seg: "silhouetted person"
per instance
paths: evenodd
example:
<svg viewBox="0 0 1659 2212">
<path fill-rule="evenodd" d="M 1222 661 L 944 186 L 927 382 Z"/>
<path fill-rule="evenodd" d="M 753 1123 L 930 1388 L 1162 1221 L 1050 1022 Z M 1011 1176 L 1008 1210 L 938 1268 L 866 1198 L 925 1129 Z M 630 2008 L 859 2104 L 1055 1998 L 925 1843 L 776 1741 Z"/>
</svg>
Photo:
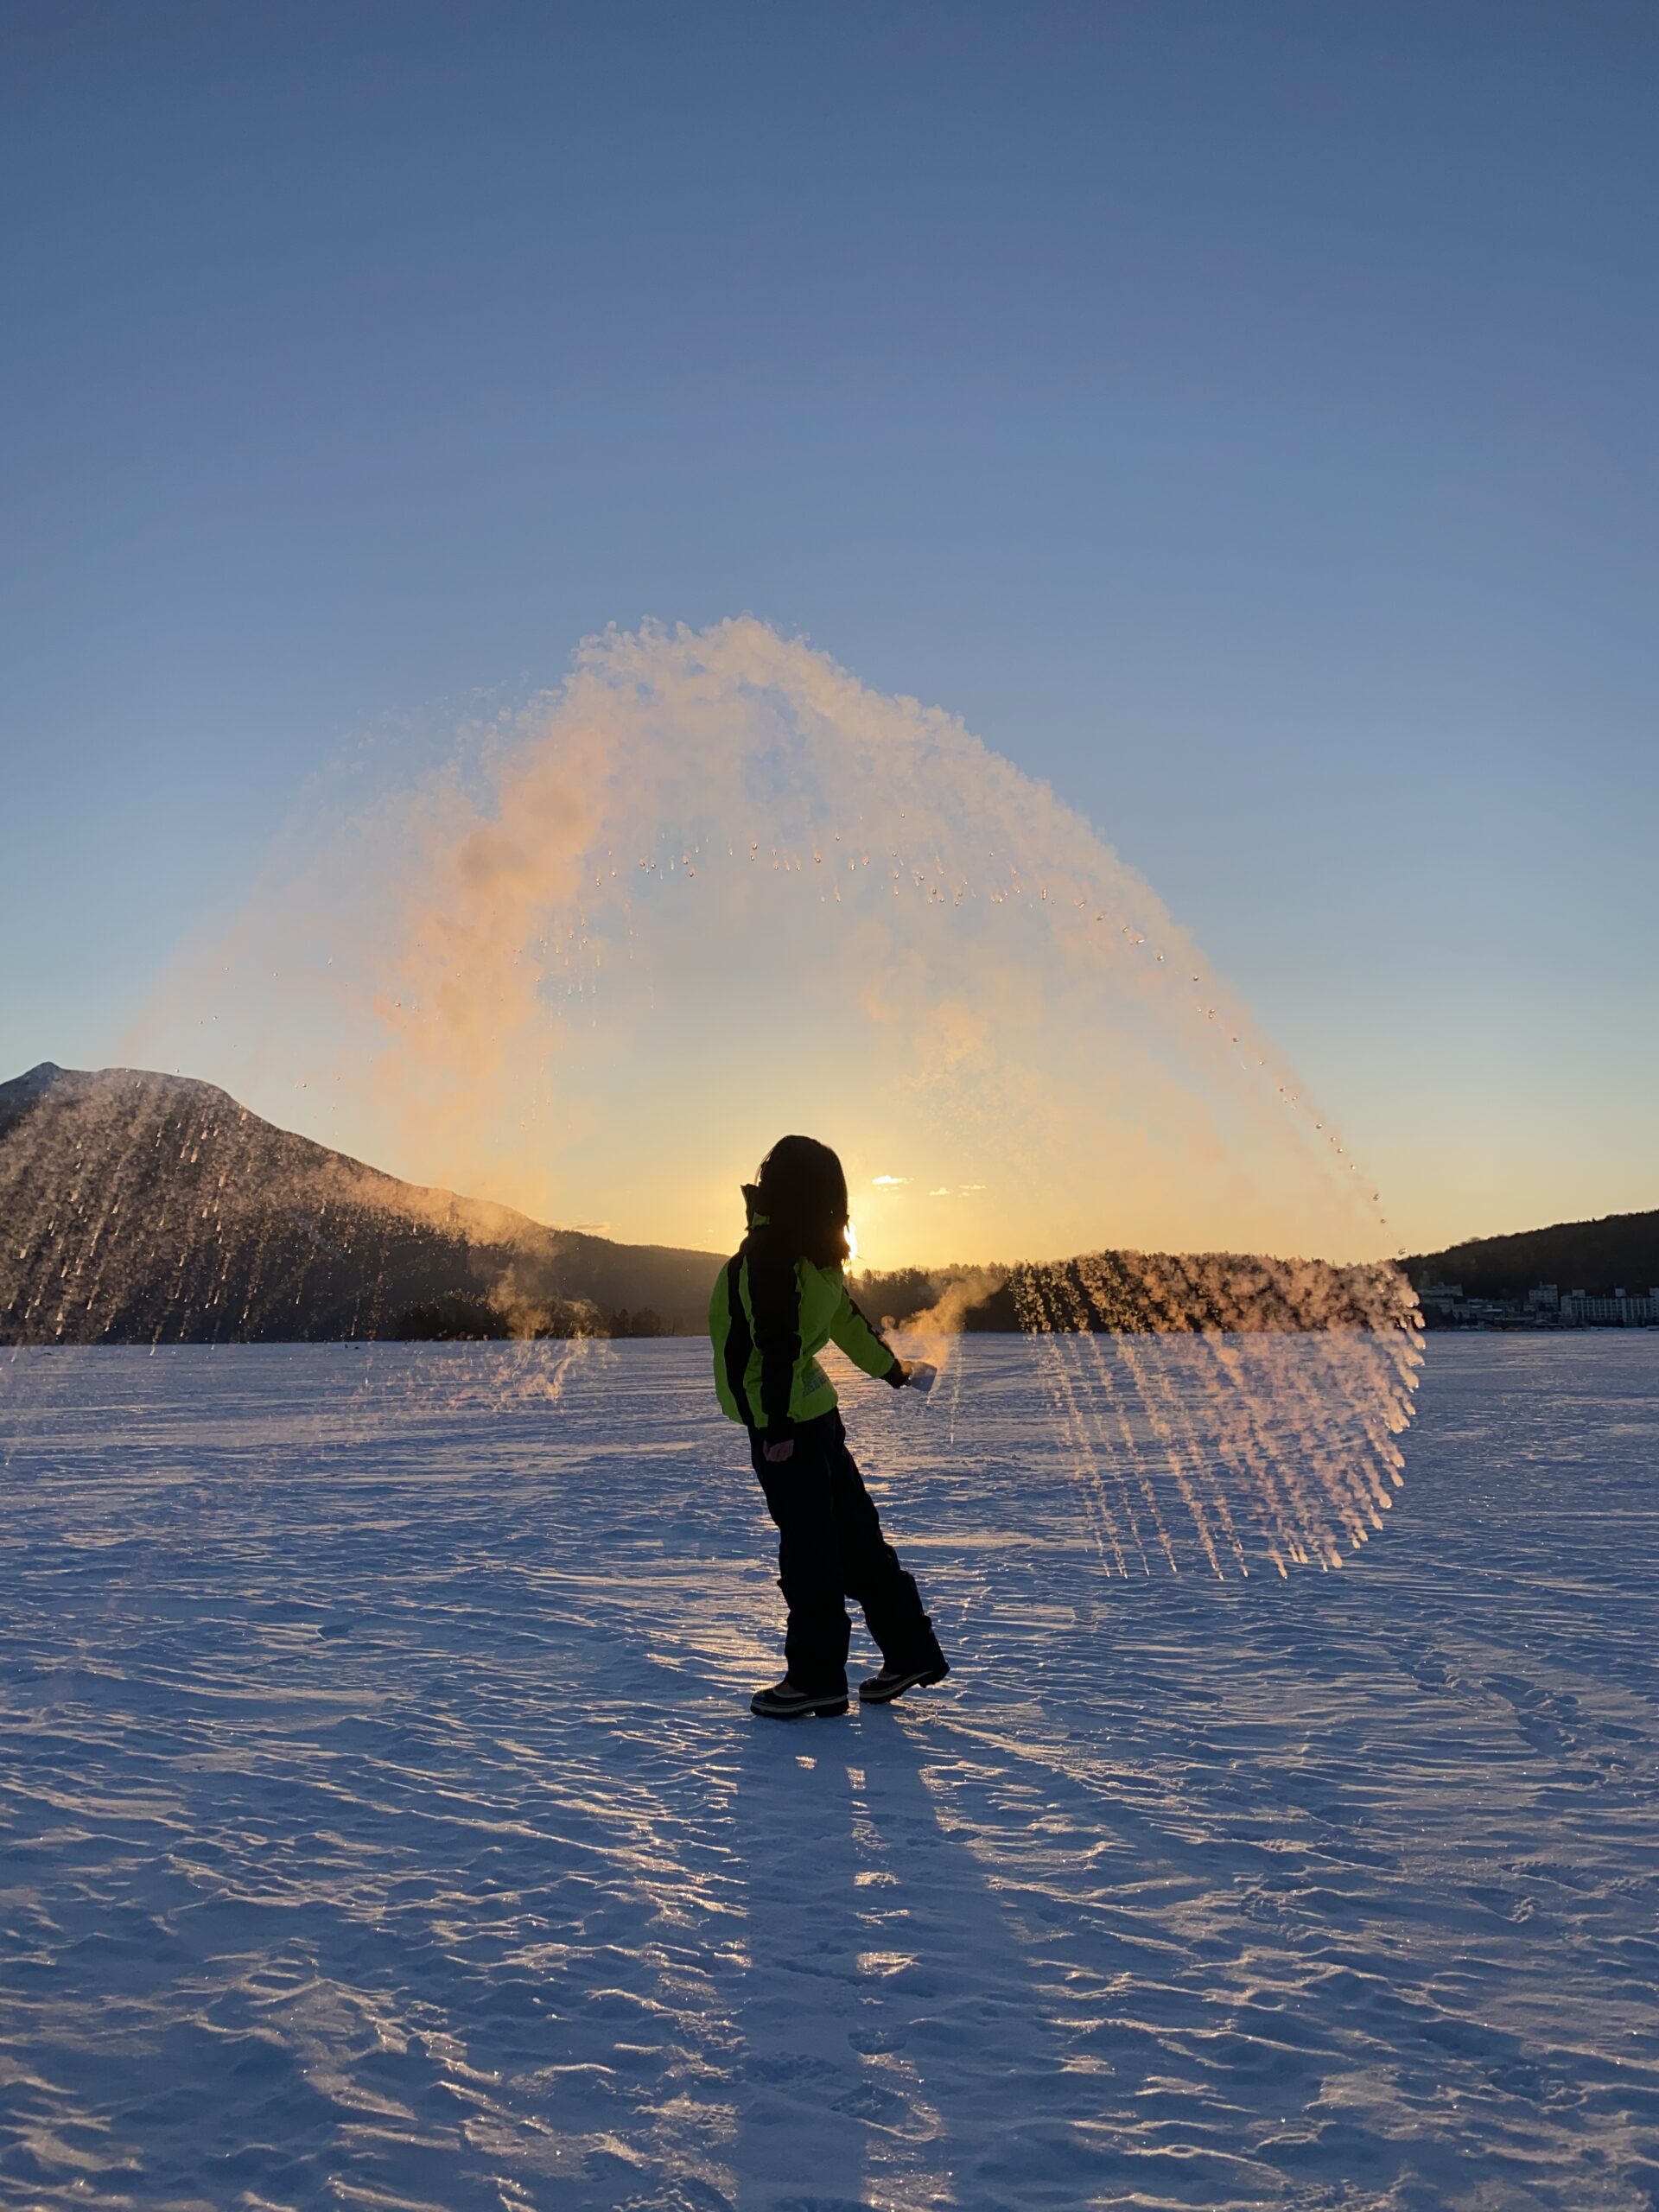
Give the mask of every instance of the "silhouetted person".
<svg viewBox="0 0 1659 2212">
<path fill-rule="evenodd" d="M 779 1533 L 779 1583 L 788 1607 L 785 1678 L 753 1696 L 751 1710 L 765 1718 L 845 1713 L 849 1705 L 846 1666 L 851 1626 L 844 1599 L 855 1599 L 884 1657 L 881 1671 L 859 1686 L 861 1702 L 886 1703 L 912 1688 L 939 1682 L 949 1671 L 912 1578 L 901 1568 L 847 1446 L 835 1390 L 815 1357 L 830 1338 L 867 1373 L 896 1386 L 931 1382 L 932 1369 L 899 1360 L 849 1298 L 841 1268 L 849 1255 L 848 1185 L 836 1154 L 809 1137 L 782 1137 L 763 1160 L 755 1185 L 743 1185 L 748 1226 L 741 1248 L 720 1274 L 709 1310 L 715 1382 L 721 1410 L 749 1429 L 752 1461 Z"/>
</svg>

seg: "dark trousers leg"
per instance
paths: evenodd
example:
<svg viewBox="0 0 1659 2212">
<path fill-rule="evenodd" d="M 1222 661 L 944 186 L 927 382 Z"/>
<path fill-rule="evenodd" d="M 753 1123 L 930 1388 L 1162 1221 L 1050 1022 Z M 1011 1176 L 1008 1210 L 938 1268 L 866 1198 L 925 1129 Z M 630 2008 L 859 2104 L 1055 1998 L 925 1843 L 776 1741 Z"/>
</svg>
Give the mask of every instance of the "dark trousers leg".
<svg viewBox="0 0 1659 2212">
<path fill-rule="evenodd" d="M 861 1607 L 871 1635 L 887 1664 L 902 1670 L 942 1663 L 943 1656 L 913 1578 L 905 1570 L 882 1530 L 877 1510 L 848 1446 L 839 1414 L 832 1414 L 835 1457 L 838 1463 L 832 1484 L 844 1590 Z"/>
<path fill-rule="evenodd" d="M 844 1598 L 855 1598 L 886 1661 L 903 1669 L 938 1663 L 940 1652 L 913 1580 L 903 1568 L 880 1529 L 879 1516 L 847 1446 L 839 1414 L 833 1412 L 797 1427 L 792 1458 L 779 1465 L 766 1461 L 759 1438 L 753 1440 L 753 1461 L 779 1534 L 779 1582 L 789 1611 L 785 1657 L 790 1679 L 814 1694 L 843 1688 L 850 1628 Z"/>
<path fill-rule="evenodd" d="M 845 1689 L 850 1622 L 845 1609 L 839 1538 L 833 1498 L 833 1461 L 825 1450 L 821 1421 L 796 1427 L 792 1455 L 780 1465 L 766 1461 L 760 1436 L 752 1432 L 752 1460 L 779 1533 L 779 1583 L 789 1611 L 785 1648 L 788 1677 L 797 1687 L 815 1695 Z"/>
</svg>

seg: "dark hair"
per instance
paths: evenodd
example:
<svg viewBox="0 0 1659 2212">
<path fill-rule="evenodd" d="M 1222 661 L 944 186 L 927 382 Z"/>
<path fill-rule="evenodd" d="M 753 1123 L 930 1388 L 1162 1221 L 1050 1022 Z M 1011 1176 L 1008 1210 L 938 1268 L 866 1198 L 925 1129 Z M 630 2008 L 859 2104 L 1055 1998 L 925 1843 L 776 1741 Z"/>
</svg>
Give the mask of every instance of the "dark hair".
<svg viewBox="0 0 1659 2212">
<path fill-rule="evenodd" d="M 841 1162 L 833 1149 L 807 1136 L 786 1135 L 775 1143 L 760 1166 L 755 1184 L 742 1186 L 751 1217 L 760 1214 L 791 1257 L 804 1257 L 819 1267 L 838 1267 L 849 1257 L 848 1187 Z"/>
</svg>

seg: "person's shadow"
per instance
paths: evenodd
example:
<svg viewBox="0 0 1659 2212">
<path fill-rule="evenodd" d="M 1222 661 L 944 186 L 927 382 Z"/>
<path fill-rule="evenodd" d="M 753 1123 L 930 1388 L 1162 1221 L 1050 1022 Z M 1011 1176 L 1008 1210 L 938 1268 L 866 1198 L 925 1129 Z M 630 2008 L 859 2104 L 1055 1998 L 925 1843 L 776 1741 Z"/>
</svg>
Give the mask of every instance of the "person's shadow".
<svg viewBox="0 0 1659 2212">
<path fill-rule="evenodd" d="M 747 1972 L 741 2010 L 735 2166 L 740 2212 L 853 2212 L 925 2183 L 931 2200 L 978 2212 L 1005 2207 L 1035 2157 L 1059 2191 L 1088 2164 L 1070 2125 L 1038 2117 L 1053 2103 L 1041 2090 L 1059 2064 L 1041 1990 L 967 1838 L 944 1828 L 924 1771 L 930 1753 L 927 1713 L 869 1708 L 844 1720 L 753 1723 L 739 1751 L 736 1819 L 747 1894 Z"/>
</svg>

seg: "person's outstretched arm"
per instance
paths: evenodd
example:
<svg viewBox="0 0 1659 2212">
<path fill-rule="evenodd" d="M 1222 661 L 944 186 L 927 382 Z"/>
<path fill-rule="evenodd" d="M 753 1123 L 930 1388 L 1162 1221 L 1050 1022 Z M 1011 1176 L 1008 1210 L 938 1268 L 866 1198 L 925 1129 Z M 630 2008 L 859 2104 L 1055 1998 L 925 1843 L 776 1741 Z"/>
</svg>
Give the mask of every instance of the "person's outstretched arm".
<svg viewBox="0 0 1659 2212">
<path fill-rule="evenodd" d="M 874 1378 L 885 1380 L 894 1387 L 900 1387 L 909 1381 L 909 1369 L 880 1335 L 844 1289 L 830 1327 L 831 1338 L 862 1370 Z"/>
</svg>

